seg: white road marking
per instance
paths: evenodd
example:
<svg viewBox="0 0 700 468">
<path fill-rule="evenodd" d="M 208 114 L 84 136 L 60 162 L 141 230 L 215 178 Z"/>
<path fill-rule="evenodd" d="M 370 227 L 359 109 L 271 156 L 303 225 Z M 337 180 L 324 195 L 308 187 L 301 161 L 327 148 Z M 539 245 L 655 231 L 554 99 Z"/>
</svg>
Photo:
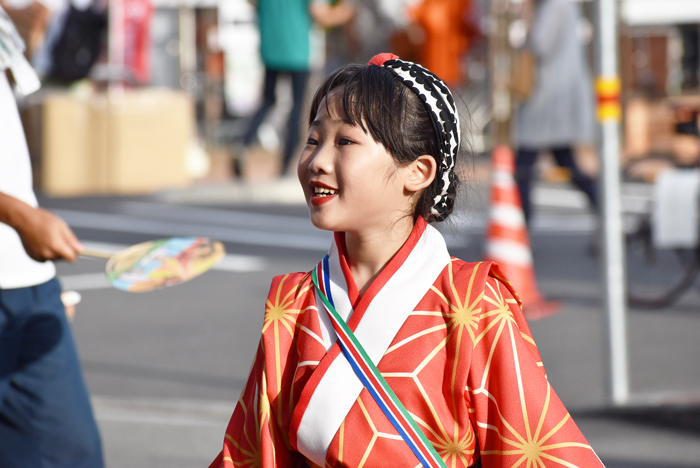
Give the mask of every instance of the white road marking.
<svg viewBox="0 0 700 468">
<path fill-rule="evenodd" d="M 230 418 L 236 404 L 236 400 L 226 401 L 219 401 L 172 399 L 157 399 L 120 398 L 97 396 L 91 398 L 96 419 L 101 422 L 116 422 L 134 424 L 143 424 L 177 426 L 211 426 L 224 427 Z"/>
<path fill-rule="evenodd" d="M 595 231 L 597 224 L 596 216 L 590 213 L 572 214 L 551 214 L 534 212 L 530 232 L 536 233 L 567 234 L 583 234 Z M 444 235 L 459 236 L 462 232 L 466 235 L 485 233 L 488 223 L 488 213 L 455 212 L 443 227 L 437 227 Z"/>
<path fill-rule="evenodd" d="M 100 289 L 110 288 L 111 286 L 106 278 L 105 273 L 88 273 L 90 274 L 60 275 L 59 277 L 61 284 L 64 290 L 82 291 Z"/>
<path fill-rule="evenodd" d="M 331 236 L 330 233 L 320 231 L 305 233 L 297 233 L 287 232 L 283 224 L 279 224 L 275 232 L 253 229 L 247 229 L 221 225 L 157 220 L 151 217 L 145 219 L 128 215 L 97 213 L 58 209 L 52 211 L 67 222 L 71 227 L 92 229 L 104 231 L 138 233 L 162 236 L 204 236 L 221 241 L 251 245 L 290 248 L 317 251 L 327 251 Z"/>
<path fill-rule="evenodd" d="M 122 214 L 131 216 L 153 218 L 176 221 L 186 220 L 189 222 L 232 226 L 240 228 L 256 228 L 291 231 L 314 234 L 319 232 L 311 223 L 308 217 L 266 214 L 224 209 L 206 208 L 184 206 L 143 202 L 125 201 L 117 203 L 117 210 Z"/>
<path fill-rule="evenodd" d="M 543 187 L 536 187 L 532 189 L 531 199 L 534 205 L 540 206 L 574 208 L 587 208 L 589 204 L 587 197 L 581 191 L 567 190 L 563 190 L 555 188 Z"/>
<path fill-rule="evenodd" d="M 266 265 L 265 259 L 261 257 L 231 254 L 227 254 L 221 261 L 212 267 L 212 270 L 236 272 L 245 272 L 262 271 Z"/>
<path fill-rule="evenodd" d="M 170 415 L 157 415 L 134 413 L 121 413 L 103 412 L 96 414 L 96 419 L 101 422 L 117 422 L 135 424 L 150 424 L 176 426 L 184 426 L 188 427 L 195 426 L 214 426 L 218 427 L 225 423 L 225 421 L 213 420 L 189 417 L 185 417 Z"/>
</svg>

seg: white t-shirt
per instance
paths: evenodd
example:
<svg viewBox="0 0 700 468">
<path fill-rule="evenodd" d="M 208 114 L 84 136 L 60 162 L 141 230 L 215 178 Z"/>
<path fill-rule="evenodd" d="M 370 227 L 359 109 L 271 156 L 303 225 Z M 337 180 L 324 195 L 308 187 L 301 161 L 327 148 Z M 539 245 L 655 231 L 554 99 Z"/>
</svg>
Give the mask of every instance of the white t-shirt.
<svg viewBox="0 0 700 468">
<path fill-rule="evenodd" d="M 0 70 L 0 192 L 7 194 L 33 206 L 37 206 L 37 201 L 32 188 L 32 175 L 29 154 L 14 95 L 6 77 L 4 70 Z M 7 225 L 0 223 L 0 289 L 9 289 L 32 286 L 44 283 L 55 276 L 55 266 L 50 262 L 39 263 L 33 260 L 27 255 L 16 231 Z"/>
</svg>

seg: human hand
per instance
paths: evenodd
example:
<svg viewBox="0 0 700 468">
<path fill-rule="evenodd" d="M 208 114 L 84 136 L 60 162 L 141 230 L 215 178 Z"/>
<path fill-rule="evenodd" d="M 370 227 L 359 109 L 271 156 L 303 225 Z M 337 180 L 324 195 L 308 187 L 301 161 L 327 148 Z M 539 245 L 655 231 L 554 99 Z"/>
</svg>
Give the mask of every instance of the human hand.
<svg viewBox="0 0 700 468">
<path fill-rule="evenodd" d="M 62 219 L 47 210 L 27 206 L 23 213 L 21 222 L 16 224 L 15 228 L 19 234 L 28 255 L 35 260 L 43 262 L 48 260 L 63 259 L 73 262 L 77 259 L 77 255 L 85 249 L 70 228 Z"/>
</svg>

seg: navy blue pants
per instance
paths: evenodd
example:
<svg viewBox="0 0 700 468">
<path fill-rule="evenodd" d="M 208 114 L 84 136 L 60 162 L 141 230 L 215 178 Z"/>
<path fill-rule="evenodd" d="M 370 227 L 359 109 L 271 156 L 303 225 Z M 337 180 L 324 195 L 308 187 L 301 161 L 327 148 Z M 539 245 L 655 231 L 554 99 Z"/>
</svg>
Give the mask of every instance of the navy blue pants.
<svg viewBox="0 0 700 468">
<path fill-rule="evenodd" d="M 309 77 L 309 71 L 286 71 L 270 69 L 266 69 L 264 81 L 263 102 L 261 106 L 253 117 L 244 136 L 243 146 L 248 146 L 254 141 L 259 127 L 268 113 L 276 103 L 276 96 L 275 92 L 278 76 L 290 76 L 292 81 L 293 104 L 287 124 L 287 136 L 283 151 L 281 172 L 282 176 L 287 172 L 297 146 L 299 144 L 300 128 L 306 88 Z"/>
<path fill-rule="evenodd" d="M 516 157 L 516 173 L 515 177 L 520 193 L 525 219 L 528 224 L 530 220 L 532 211 L 530 198 L 531 182 L 533 169 L 539 150 L 535 149 L 520 148 Z M 580 171 L 575 161 L 572 149 L 568 147 L 553 148 L 552 150 L 555 160 L 558 165 L 569 170 L 573 184 L 581 190 L 587 197 L 592 207 L 597 211 L 598 206 L 597 191 L 595 182 L 592 178 Z"/>
<path fill-rule="evenodd" d="M 87 389 L 82 376 L 74 341 L 60 298 L 61 286 L 54 279 L 41 285 L 24 288 L 0 290 L 0 468 L 40 467 L 45 468 L 101 468 L 103 464 L 100 438 L 90 405 Z"/>
</svg>

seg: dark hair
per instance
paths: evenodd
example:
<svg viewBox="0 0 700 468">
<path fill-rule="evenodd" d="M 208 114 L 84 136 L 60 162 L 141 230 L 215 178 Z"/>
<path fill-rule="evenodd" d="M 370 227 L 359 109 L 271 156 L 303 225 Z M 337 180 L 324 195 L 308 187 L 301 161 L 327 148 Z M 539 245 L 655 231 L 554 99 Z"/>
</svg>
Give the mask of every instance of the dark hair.
<svg viewBox="0 0 700 468">
<path fill-rule="evenodd" d="M 398 165 L 408 165 L 422 155 L 431 155 L 439 166 L 441 161 L 439 145 L 429 112 L 418 96 L 411 90 L 391 71 L 376 65 L 363 65 L 351 64 L 339 68 L 326 78 L 317 90 L 313 98 L 309 115 L 309 123 L 314 121 L 322 101 L 334 90 L 342 88 L 341 102 L 342 108 L 352 125 L 358 125 L 377 142 L 382 144 L 390 153 Z M 458 183 L 457 175 L 450 187 L 447 199 L 448 210 L 442 215 L 435 215 L 431 210 L 435 199 L 439 194 L 437 177 L 423 192 L 416 204 L 413 215 L 414 219 L 422 215 L 428 222 L 443 221 L 452 212 Z"/>
</svg>

